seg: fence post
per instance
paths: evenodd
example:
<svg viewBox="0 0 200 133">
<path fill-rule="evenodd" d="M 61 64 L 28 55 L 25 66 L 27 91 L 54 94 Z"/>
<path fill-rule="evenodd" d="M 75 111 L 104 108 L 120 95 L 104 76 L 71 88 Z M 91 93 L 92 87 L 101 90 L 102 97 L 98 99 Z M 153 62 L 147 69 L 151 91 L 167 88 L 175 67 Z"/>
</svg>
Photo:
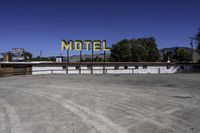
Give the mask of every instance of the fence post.
<svg viewBox="0 0 200 133">
<path fill-rule="evenodd" d="M 68 66 L 66 66 L 66 74 L 68 74 Z"/>
<path fill-rule="evenodd" d="M 91 65 L 91 74 L 93 74 L 93 65 Z"/>
<path fill-rule="evenodd" d="M 158 68 L 158 74 L 160 74 L 160 68 Z"/>
<path fill-rule="evenodd" d="M 105 74 L 105 65 L 103 65 L 103 74 Z"/>
<path fill-rule="evenodd" d="M 81 66 L 79 66 L 79 74 L 81 74 Z"/>
</svg>

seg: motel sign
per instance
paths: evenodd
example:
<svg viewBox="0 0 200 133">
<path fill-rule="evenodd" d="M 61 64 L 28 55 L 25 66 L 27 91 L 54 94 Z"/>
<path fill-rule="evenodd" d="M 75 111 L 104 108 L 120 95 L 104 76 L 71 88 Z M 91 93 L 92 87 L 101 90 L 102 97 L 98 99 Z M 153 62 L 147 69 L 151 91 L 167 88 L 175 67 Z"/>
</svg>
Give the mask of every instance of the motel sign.
<svg viewBox="0 0 200 133">
<path fill-rule="evenodd" d="M 68 41 L 62 40 L 61 46 L 61 50 L 70 50 L 83 51 L 81 50 L 86 49 L 87 51 L 91 50 L 96 51 L 108 51 L 111 49 L 107 48 L 106 40 L 92 40 L 94 41 L 90 40 L 83 40 L 85 41 L 79 40 L 74 40 L 76 41 L 70 40 Z"/>
</svg>

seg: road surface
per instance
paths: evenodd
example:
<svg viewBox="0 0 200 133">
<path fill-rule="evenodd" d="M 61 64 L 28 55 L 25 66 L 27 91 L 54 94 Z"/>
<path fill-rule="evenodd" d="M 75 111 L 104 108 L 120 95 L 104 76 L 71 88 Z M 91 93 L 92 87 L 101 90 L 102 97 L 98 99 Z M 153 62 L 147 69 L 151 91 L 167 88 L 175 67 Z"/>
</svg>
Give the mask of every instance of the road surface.
<svg viewBox="0 0 200 133">
<path fill-rule="evenodd" d="M 0 133 L 200 133 L 200 74 L 185 74 L 153 75 L 147 74 L 145 75 L 51 75 L 21 76 L 0 78 Z"/>
</svg>

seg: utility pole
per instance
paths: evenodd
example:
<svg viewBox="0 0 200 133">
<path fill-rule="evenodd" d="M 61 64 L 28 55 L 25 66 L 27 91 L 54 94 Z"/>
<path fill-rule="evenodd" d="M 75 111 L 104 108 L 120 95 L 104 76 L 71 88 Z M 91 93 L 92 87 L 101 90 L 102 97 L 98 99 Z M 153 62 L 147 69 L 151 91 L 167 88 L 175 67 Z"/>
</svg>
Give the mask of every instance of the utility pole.
<svg viewBox="0 0 200 133">
<path fill-rule="evenodd" d="M 194 50 L 194 40 L 196 40 L 196 38 L 194 37 L 189 37 L 190 41 L 190 45 L 192 50 L 192 64 L 193 62 L 193 58 L 194 54 L 193 56 Z"/>
<path fill-rule="evenodd" d="M 94 60 L 93 57 L 94 59 L 94 47 L 92 42 L 92 64 Z"/>
<path fill-rule="evenodd" d="M 104 60 L 103 60 L 105 64 L 106 60 L 106 51 L 104 51 Z"/>
<path fill-rule="evenodd" d="M 40 50 L 40 59 L 42 56 L 42 50 Z"/>
<path fill-rule="evenodd" d="M 69 49 L 67 49 L 67 62 L 69 62 Z"/>
<path fill-rule="evenodd" d="M 80 50 L 80 63 L 82 63 L 82 50 Z"/>
<path fill-rule="evenodd" d="M 106 56 L 106 51 L 104 49 L 104 58 L 103 63 L 104 61 L 103 70 L 103 74 L 105 74 L 105 68 Z"/>
</svg>

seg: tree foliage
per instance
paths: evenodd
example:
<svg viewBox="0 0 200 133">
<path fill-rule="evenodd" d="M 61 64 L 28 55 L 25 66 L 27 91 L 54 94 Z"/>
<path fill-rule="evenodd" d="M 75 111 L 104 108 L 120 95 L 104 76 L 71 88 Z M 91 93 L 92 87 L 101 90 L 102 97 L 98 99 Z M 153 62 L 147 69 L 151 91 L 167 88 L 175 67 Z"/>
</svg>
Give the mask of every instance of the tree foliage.
<svg viewBox="0 0 200 133">
<path fill-rule="evenodd" d="M 111 57 L 113 61 L 130 61 L 131 57 L 131 52 L 130 47 L 129 40 L 124 39 L 124 40 L 121 41 L 116 44 L 118 45 L 112 45 L 111 52 Z"/>
<path fill-rule="evenodd" d="M 125 62 L 132 61 L 136 62 L 141 61 L 158 61 L 160 56 L 157 47 L 155 38 L 151 37 L 147 38 L 143 38 L 133 39 L 129 40 L 125 39 L 121 41 L 116 44 L 112 45 L 111 52 L 111 56 L 110 56 L 112 61 L 116 61 Z"/>
<path fill-rule="evenodd" d="M 28 61 L 32 60 L 32 56 L 33 57 L 31 53 L 26 51 L 24 52 L 25 60 Z"/>
<path fill-rule="evenodd" d="M 51 61 L 55 62 L 56 61 L 56 57 L 53 56 L 49 57 L 39 57 L 39 56 L 35 58 L 32 58 L 32 61 Z"/>
<path fill-rule="evenodd" d="M 174 62 L 175 61 L 174 56 L 174 54 L 170 51 L 169 51 L 163 55 L 163 62 L 168 62 L 166 61 Z"/>
<path fill-rule="evenodd" d="M 166 62 L 169 60 L 171 62 L 189 62 L 190 60 L 190 53 L 184 49 L 182 48 L 178 48 L 178 46 L 175 50 L 175 53 L 174 53 L 170 51 L 169 51 L 163 55 L 163 61 Z"/>
<path fill-rule="evenodd" d="M 176 60 L 179 62 L 188 62 L 189 60 L 189 53 L 184 50 L 185 49 L 177 49 L 175 55 L 176 53 Z"/>
</svg>

